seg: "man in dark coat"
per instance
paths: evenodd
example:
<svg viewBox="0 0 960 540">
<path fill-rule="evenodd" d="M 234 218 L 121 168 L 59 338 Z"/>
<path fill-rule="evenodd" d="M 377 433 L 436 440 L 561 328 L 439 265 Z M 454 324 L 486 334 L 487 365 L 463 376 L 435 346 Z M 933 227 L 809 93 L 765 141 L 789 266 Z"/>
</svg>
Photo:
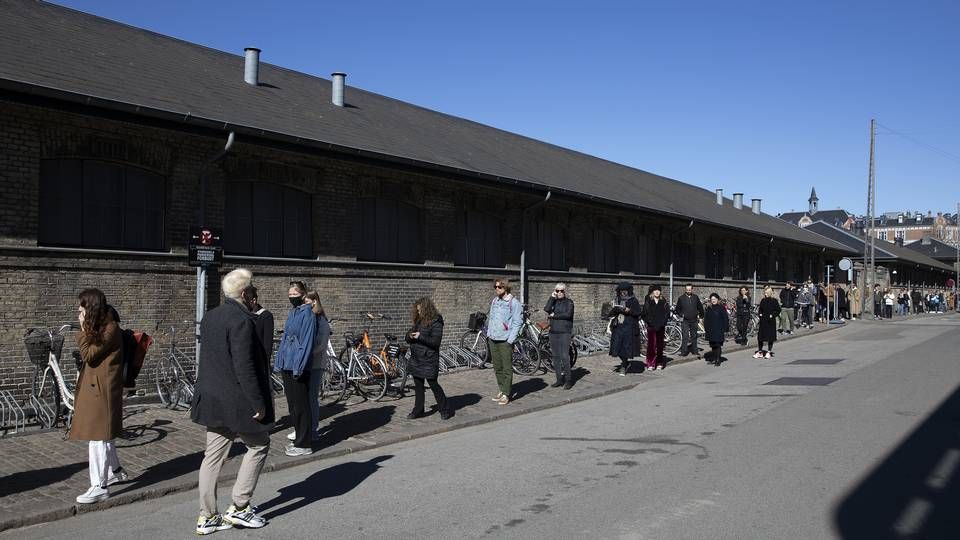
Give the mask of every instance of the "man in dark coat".
<svg viewBox="0 0 960 540">
<path fill-rule="evenodd" d="M 274 420 L 274 409 L 269 383 L 269 362 L 256 334 L 253 315 L 243 302 L 243 293 L 251 287 L 252 272 L 241 268 L 230 272 L 223 278 L 221 288 L 226 299 L 223 304 L 206 313 L 201 323 L 202 346 L 200 352 L 198 376 L 191 413 L 191 420 L 206 427 L 206 449 L 199 473 L 200 515 L 197 525 L 197 534 L 207 534 L 237 525 L 249 528 L 263 527 L 267 522 L 255 513 L 249 502 L 268 454 L 270 440 L 269 436 Z M 216 487 L 221 468 L 233 442 L 238 436 L 247 448 L 232 493 L 232 503 L 222 515 L 217 510 Z"/>
<path fill-rule="evenodd" d="M 682 342 L 680 355 L 681 357 L 693 354 L 700 358 L 699 349 L 697 344 L 698 324 L 698 320 L 704 316 L 704 310 L 702 302 L 697 295 L 693 293 L 693 288 L 692 284 L 686 284 L 684 292 L 677 301 L 675 308 L 675 312 L 682 317 Z"/>
<path fill-rule="evenodd" d="M 704 356 L 706 360 L 716 366 L 720 366 L 722 361 L 722 348 L 725 338 L 725 334 L 729 328 L 729 317 L 726 309 L 720 302 L 721 299 L 717 293 L 710 294 L 710 304 L 705 311 L 704 318 L 705 338 L 710 343 L 711 351 Z"/>
</svg>

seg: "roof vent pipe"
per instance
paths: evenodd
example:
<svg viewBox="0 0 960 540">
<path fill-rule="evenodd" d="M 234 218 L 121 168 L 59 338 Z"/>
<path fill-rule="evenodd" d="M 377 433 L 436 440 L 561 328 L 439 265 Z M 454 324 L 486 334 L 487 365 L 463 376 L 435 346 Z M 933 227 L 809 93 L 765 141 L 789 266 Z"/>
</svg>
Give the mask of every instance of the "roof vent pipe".
<svg viewBox="0 0 960 540">
<path fill-rule="evenodd" d="M 751 199 L 752 201 L 752 212 L 755 214 L 761 214 L 761 199 L 757 198 Z"/>
<path fill-rule="evenodd" d="M 244 77 L 244 81 L 248 84 L 255 86 L 259 84 L 258 74 L 259 72 L 259 59 L 260 49 L 249 47 L 244 49 L 245 55 Z"/>
<path fill-rule="evenodd" d="M 723 189 L 716 189 L 716 201 L 718 205 L 722 205 L 723 203 Z"/>
<path fill-rule="evenodd" d="M 331 74 L 332 80 L 332 102 L 335 106 L 342 107 L 344 106 L 344 90 L 346 73 L 340 72 L 335 72 Z"/>
<path fill-rule="evenodd" d="M 733 207 L 736 209 L 742 209 L 743 201 L 743 193 L 734 193 L 733 196 Z"/>
</svg>

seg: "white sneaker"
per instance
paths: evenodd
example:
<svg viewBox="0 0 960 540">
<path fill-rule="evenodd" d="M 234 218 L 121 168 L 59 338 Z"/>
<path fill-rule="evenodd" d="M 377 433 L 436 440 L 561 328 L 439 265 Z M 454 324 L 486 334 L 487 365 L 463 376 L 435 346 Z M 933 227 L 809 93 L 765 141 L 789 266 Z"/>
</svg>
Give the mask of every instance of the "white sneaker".
<svg viewBox="0 0 960 540">
<path fill-rule="evenodd" d="M 496 397 L 492 398 L 491 397 L 492 401 L 499 402 L 504 395 L 502 391 L 496 395 Z"/>
<path fill-rule="evenodd" d="M 313 452 L 311 448 L 304 448 L 293 446 L 285 448 L 285 455 L 290 457 L 307 456 L 312 454 Z"/>
<path fill-rule="evenodd" d="M 107 481 L 107 486 L 113 485 L 122 482 L 126 482 L 128 479 L 128 475 L 125 470 L 121 468 L 110 475 Z"/>
<path fill-rule="evenodd" d="M 208 518 L 201 515 L 198 518 L 196 530 L 196 534 L 201 535 L 207 535 L 222 530 L 232 528 L 232 525 L 223 521 L 222 516 L 223 515 L 217 514 Z"/>
<path fill-rule="evenodd" d="M 266 520 L 262 517 L 256 515 L 254 507 L 248 504 L 246 508 L 242 509 L 237 509 L 232 503 L 223 516 L 223 521 L 234 526 L 238 526 L 246 528 L 260 528 L 266 525 Z"/>
<path fill-rule="evenodd" d="M 296 430 L 289 432 L 286 437 L 287 437 L 288 440 L 292 441 L 296 440 Z"/>
<path fill-rule="evenodd" d="M 76 497 L 76 502 L 80 504 L 89 504 L 105 500 L 109 497 L 109 493 L 108 489 L 97 486 L 91 486 L 85 493 Z"/>
</svg>

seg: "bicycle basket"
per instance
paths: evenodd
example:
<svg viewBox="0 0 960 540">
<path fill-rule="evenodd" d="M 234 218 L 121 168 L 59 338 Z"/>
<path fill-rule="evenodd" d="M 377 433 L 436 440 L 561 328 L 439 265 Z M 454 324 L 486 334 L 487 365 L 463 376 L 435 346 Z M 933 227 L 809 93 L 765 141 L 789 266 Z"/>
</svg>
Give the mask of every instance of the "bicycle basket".
<svg viewBox="0 0 960 540">
<path fill-rule="evenodd" d="M 65 338 L 61 335 L 54 335 L 51 340 L 51 337 L 42 332 L 33 331 L 24 337 L 24 341 L 27 351 L 29 360 L 35 365 L 39 367 L 44 367 L 48 365 L 49 359 L 49 353 L 53 352 L 59 359 Z"/>
<path fill-rule="evenodd" d="M 482 312 L 476 312 L 469 315 L 468 328 L 473 331 L 477 331 L 482 330 L 485 326 L 487 318 L 486 314 Z"/>
</svg>

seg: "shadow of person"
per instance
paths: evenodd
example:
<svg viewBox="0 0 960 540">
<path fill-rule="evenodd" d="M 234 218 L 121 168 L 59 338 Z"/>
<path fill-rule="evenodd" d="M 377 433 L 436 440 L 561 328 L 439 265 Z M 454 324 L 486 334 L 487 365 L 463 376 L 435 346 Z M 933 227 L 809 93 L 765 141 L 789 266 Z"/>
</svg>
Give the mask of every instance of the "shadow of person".
<svg viewBox="0 0 960 540">
<path fill-rule="evenodd" d="M 581 367 L 578 368 L 574 368 L 570 373 L 571 377 L 571 381 L 575 384 L 582 378 L 591 373 L 588 369 Z"/>
<path fill-rule="evenodd" d="M 549 385 L 541 378 L 528 378 L 512 386 L 512 393 L 515 395 L 510 399 L 513 401 L 517 400 L 531 393 L 545 389 Z"/>
<path fill-rule="evenodd" d="M 364 462 L 349 462 L 333 466 L 314 473 L 299 483 L 280 488 L 276 497 L 257 506 L 263 518 L 272 519 L 296 511 L 322 499 L 340 496 L 351 491 L 379 469 L 382 462 L 391 459 L 394 455 L 385 455 L 376 457 Z"/>
<path fill-rule="evenodd" d="M 451 411 L 456 411 L 468 406 L 474 405 L 480 402 L 482 398 L 479 394 L 473 393 L 467 394 L 453 396 L 449 396 L 447 400 L 447 405 Z"/>
<path fill-rule="evenodd" d="M 75 474 L 88 468 L 88 461 L 84 461 L 61 466 L 17 472 L 3 477 L 0 487 L 0 497 L 5 497 L 9 495 L 32 490 L 69 479 Z"/>
<path fill-rule="evenodd" d="M 311 444 L 314 449 L 331 447 L 352 437 L 366 433 L 387 425 L 393 416 L 396 408 L 393 404 L 375 408 L 361 410 L 335 417 L 327 426 L 321 426 L 321 436 Z"/>
</svg>

